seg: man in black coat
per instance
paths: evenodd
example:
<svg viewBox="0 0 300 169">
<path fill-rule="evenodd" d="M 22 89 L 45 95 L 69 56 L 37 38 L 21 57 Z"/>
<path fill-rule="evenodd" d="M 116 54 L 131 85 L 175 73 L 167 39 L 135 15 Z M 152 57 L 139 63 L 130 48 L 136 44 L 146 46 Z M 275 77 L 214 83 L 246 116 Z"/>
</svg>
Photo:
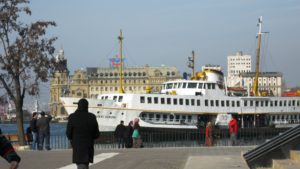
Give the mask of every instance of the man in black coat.
<svg viewBox="0 0 300 169">
<path fill-rule="evenodd" d="M 88 101 L 85 99 L 80 99 L 78 103 L 78 107 L 77 109 L 74 113 L 69 116 L 67 125 L 66 134 L 71 143 L 73 150 L 73 163 L 76 163 L 78 169 L 88 169 L 89 167 L 89 163 L 93 163 L 94 149 L 94 140 L 98 138 L 100 134 L 97 121 L 96 120 L 96 116 L 93 114 L 88 112 Z"/>
<path fill-rule="evenodd" d="M 45 146 L 46 150 L 50 150 L 50 122 L 52 118 L 52 116 L 50 115 L 46 115 L 45 112 L 42 111 L 40 114 L 41 114 L 41 118 L 38 119 L 36 123 L 36 126 L 38 130 L 38 136 L 39 134 L 38 141 L 39 139 L 38 149 L 41 150 L 43 149 L 44 139 L 45 141 Z"/>
<path fill-rule="evenodd" d="M 120 122 L 119 126 L 118 124 L 115 130 L 115 137 L 117 138 L 118 142 L 118 148 L 122 148 L 120 147 L 124 148 L 125 147 L 125 143 L 126 127 L 124 125 L 124 121 L 120 121 Z"/>
</svg>

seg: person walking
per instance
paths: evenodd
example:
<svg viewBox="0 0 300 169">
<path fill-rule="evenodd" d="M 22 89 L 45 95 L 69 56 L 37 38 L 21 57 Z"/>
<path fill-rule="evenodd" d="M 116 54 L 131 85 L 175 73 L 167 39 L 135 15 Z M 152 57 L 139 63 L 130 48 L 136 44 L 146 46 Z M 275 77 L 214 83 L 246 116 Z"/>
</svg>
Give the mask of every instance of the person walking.
<svg viewBox="0 0 300 169">
<path fill-rule="evenodd" d="M 236 118 L 236 116 L 232 115 L 232 118 L 229 123 L 230 140 L 232 146 L 236 145 L 237 143 L 237 138 L 238 128 L 238 124 Z"/>
<path fill-rule="evenodd" d="M 133 142 L 132 136 L 133 132 L 133 123 L 131 120 L 128 125 L 127 127 L 126 125 L 126 130 L 125 143 L 125 147 L 128 148 L 132 148 Z"/>
<path fill-rule="evenodd" d="M 77 169 L 88 169 L 89 167 L 89 163 L 93 163 L 94 151 L 94 140 L 98 138 L 100 135 L 100 133 L 97 121 L 95 115 L 89 112 L 88 111 L 88 101 L 85 99 L 80 99 L 78 103 L 78 107 L 77 109 L 73 114 L 69 115 L 66 131 L 67 138 L 68 138 L 72 146 L 73 151 L 72 158 L 72 162 L 76 164 L 77 165 Z"/>
<path fill-rule="evenodd" d="M 30 126 L 32 137 L 32 143 L 31 148 L 34 150 L 36 150 L 38 146 L 38 134 L 37 123 L 37 119 L 38 115 L 37 112 L 33 112 L 31 121 L 30 122 Z"/>
<path fill-rule="evenodd" d="M 51 150 L 50 145 L 50 122 L 52 118 L 52 116 L 50 115 L 46 115 L 45 112 L 42 111 L 40 114 L 41 114 L 41 118 L 38 119 L 36 124 L 38 131 L 38 135 L 39 135 L 38 139 L 39 143 L 38 146 L 38 150 L 43 150 L 44 142 L 45 140 L 45 146 L 46 150 Z"/>
<path fill-rule="evenodd" d="M 124 121 L 122 120 L 119 125 L 118 124 L 115 130 L 115 134 L 114 132 L 116 139 L 117 137 L 118 144 L 118 148 L 124 148 L 125 146 L 125 141 L 126 127 L 124 125 Z"/>
<path fill-rule="evenodd" d="M 21 160 L 21 159 L 17 153 L 15 151 L 12 145 L 6 138 L 2 133 L 1 128 L 0 129 L 0 154 L 9 164 L 10 162 L 10 168 L 8 169 L 17 169 L 19 164 Z"/>
<path fill-rule="evenodd" d="M 133 142 L 133 147 L 136 148 L 140 148 L 142 143 L 141 136 L 139 121 L 139 119 L 137 118 L 135 118 L 133 124 L 133 132 L 132 136 Z"/>
<path fill-rule="evenodd" d="M 208 122 L 206 127 L 205 138 L 205 146 L 212 146 L 213 144 L 213 132 L 212 123 L 210 122 Z"/>
</svg>

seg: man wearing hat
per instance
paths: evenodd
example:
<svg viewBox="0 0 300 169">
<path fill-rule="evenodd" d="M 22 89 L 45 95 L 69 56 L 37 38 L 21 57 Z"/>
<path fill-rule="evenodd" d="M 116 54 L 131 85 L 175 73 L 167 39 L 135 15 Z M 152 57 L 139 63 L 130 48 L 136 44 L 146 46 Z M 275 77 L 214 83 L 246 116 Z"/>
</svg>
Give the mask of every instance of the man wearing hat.
<svg viewBox="0 0 300 169">
<path fill-rule="evenodd" d="M 78 169 L 88 169 L 89 167 L 89 163 L 93 163 L 94 149 L 94 140 L 98 138 L 100 134 L 97 121 L 95 115 L 89 112 L 88 111 L 88 101 L 85 99 L 80 99 L 78 103 L 78 107 L 76 111 L 70 115 L 69 116 L 67 125 L 66 134 L 68 138 L 69 139 L 73 149 L 73 157 L 72 159 L 73 163 L 76 163 Z"/>
</svg>

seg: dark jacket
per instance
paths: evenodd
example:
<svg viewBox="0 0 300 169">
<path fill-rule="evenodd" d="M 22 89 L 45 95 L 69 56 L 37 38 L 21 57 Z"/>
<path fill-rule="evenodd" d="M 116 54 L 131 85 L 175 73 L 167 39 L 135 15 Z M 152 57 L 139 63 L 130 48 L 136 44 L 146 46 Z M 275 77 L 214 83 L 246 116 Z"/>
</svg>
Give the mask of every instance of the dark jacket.
<svg viewBox="0 0 300 169">
<path fill-rule="evenodd" d="M 124 138 L 126 135 L 126 128 L 123 124 L 120 124 L 116 127 L 115 132 L 115 136 L 118 138 Z"/>
<path fill-rule="evenodd" d="M 10 142 L 5 138 L 6 137 L 2 135 L 1 128 L 0 131 L 0 155 L 6 160 L 10 163 L 11 161 L 15 161 L 20 162 L 21 160 L 22 159 L 18 156 Z"/>
<path fill-rule="evenodd" d="M 32 132 L 38 132 L 37 127 L 37 119 L 36 118 L 32 118 L 30 122 L 30 128 Z"/>
<path fill-rule="evenodd" d="M 46 116 L 48 117 L 44 116 L 43 116 L 37 120 L 36 126 L 38 130 L 39 133 L 45 133 L 49 134 L 50 132 L 50 126 L 49 124 L 52 118 L 52 116 L 48 115 Z"/>
<path fill-rule="evenodd" d="M 86 108 L 79 108 L 72 114 L 69 117 L 67 125 L 66 134 L 72 145 L 73 151 L 73 163 L 91 163 L 93 162 L 94 150 L 94 140 L 99 137 L 100 134 L 97 121 L 96 120 L 96 116 L 93 114 L 88 112 L 87 106 Z"/>
</svg>

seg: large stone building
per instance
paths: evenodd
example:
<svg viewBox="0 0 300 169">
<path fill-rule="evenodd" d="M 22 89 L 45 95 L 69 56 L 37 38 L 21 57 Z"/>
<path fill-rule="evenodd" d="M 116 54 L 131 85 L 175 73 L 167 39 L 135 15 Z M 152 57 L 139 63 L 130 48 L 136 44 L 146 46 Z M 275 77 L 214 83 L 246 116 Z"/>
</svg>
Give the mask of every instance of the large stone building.
<svg viewBox="0 0 300 169">
<path fill-rule="evenodd" d="M 67 115 L 58 98 L 64 96 L 70 97 L 85 98 L 97 98 L 98 95 L 108 93 L 114 93 L 118 92 L 119 84 L 119 68 L 117 67 L 99 68 L 101 67 L 89 67 L 85 69 L 81 69 L 74 71 L 74 75 L 70 75 L 66 64 L 67 62 L 64 56 L 62 49 L 56 57 L 57 63 L 59 69 L 54 72 L 54 76 L 51 80 L 50 89 L 50 112 L 55 116 L 59 118 L 61 116 L 63 117 Z M 151 92 L 160 92 L 162 84 L 167 81 L 182 78 L 179 71 L 176 67 L 163 66 L 155 67 L 151 67 L 147 65 L 143 67 L 125 67 L 123 70 L 123 90 L 127 93 L 146 93 L 146 89 L 151 89 Z"/>
<path fill-rule="evenodd" d="M 283 88 L 283 82 L 282 73 L 278 72 L 261 72 L 259 73 L 258 84 L 258 89 L 259 91 L 263 91 L 268 93 L 268 95 L 279 96 L 281 96 Z M 241 80 L 240 87 L 242 87 L 246 89 L 248 88 L 252 88 L 255 77 L 255 72 L 248 72 L 246 73 L 240 73 L 240 78 Z"/>
</svg>

